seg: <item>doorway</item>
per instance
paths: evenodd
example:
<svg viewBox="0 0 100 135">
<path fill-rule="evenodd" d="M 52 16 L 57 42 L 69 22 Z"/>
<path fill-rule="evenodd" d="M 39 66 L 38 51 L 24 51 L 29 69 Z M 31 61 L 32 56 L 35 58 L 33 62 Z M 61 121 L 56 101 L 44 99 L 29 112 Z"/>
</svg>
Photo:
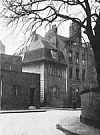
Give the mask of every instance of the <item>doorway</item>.
<svg viewBox="0 0 100 135">
<path fill-rule="evenodd" d="M 34 100 L 35 92 L 35 88 L 30 88 L 30 105 L 34 105 Z"/>
</svg>

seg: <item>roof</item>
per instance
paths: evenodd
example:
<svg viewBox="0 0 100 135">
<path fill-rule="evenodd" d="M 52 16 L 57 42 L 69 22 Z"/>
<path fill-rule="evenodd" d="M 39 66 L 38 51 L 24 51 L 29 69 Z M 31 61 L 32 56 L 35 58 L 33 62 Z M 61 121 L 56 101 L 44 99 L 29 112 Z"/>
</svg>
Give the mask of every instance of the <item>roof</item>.
<svg viewBox="0 0 100 135">
<path fill-rule="evenodd" d="M 9 55 L 5 54 L 0 54 L 0 64 L 4 63 L 8 63 L 19 64 L 20 62 L 20 65 L 22 61 L 20 56 Z"/>
<path fill-rule="evenodd" d="M 64 56 L 62 52 L 51 48 L 39 48 L 39 49 L 26 52 L 24 56 L 23 63 L 30 63 L 40 61 L 44 61 L 42 60 L 46 61 L 50 61 L 55 62 L 61 64 L 66 64 L 65 61 L 65 60 Z"/>
</svg>

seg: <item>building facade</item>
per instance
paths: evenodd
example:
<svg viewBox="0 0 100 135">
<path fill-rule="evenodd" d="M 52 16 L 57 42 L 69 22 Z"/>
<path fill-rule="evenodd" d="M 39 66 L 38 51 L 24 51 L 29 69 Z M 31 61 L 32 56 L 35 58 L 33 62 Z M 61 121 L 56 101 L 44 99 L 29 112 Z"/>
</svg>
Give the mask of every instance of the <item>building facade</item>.
<svg viewBox="0 0 100 135">
<path fill-rule="evenodd" d="M 0 109 L 2 110 L 19 109 L 28 109 L 29 106 L 34 106 L 39 107 L 40 103 L 40 75 L 38 74 L 26 73 L 22 73 L 22 64 L 21 57 L 17 56 L 14 56 L 1 54 L 0 57 Z"/>
<path fill-rule="evenodd" d="M 66 106 L 72 106 L 73 102 L 73 99 L 76 98 L 77 103 L 77 107 L 80 107 L 81 102 L 79 93 L 86 87 L 88 86 L 89 82 L 88 74 L 89 72 L 89 62 L 88 62 L 90 58 L 89 55 L 91 51 L 90 47 L 83 44 L 82 45 L 81 34 L 81 28 L 78 24 L 74 23 L 72 23 L 69 30 L 70 35 L 69 38 L 63 37 L 65 36 L 58 35 L 57 31 L 57 27 L 55 25 L 46 33 L 44 38 L 35 33 L 33 37 L 32 42 L 27 46 L 23 46 L 23 48 L 18 48 L 20 49 L 16 51 L 16 55 L 22 55 L 23 57 L 23 71 L 27 72 L 36 73 L 40 73 L 40 81 L 41 79 L 40 87 L 41 87 L 40 91 L 41 98 L 41 102 L 45 100 L 49 104 L 53 104 L 48 101 L 55 103 L 55 99 L 51 93 L 51 99 L 49 96 L 51 92 L 52 94 L 52 91 L 56 91 L 55 88 L 58 91 L 61 91 L 58 89 L 62 89 L 62 94 L 61 93 L 57 95 L 65 95 L 63 94 L 66 93 L 64 98 L 63 99 L 63 105 L 66 104 Z M 27 53 L 31 53 L 29 60 L 30 61 L 25 61 L 26 54 L 29 54 Z M 48 52 L 48 56 L 51 57 L 52 55 L 53 59 L 52 60 L 48 59 L 49 58 L 45 55 L 48 51 L 50 51 L 50 55 Z M 60 52 L 59 59 L 57 59 L 58 56 L 56 55 L 59 51 Z M 62 54 L 63 58 L 59 61 L 61 57 Z M 38 52 L 40 47 L 41 52 Z M 62 79 L 58 76 L 63 76 Z M 60 99 L 58 103 L 60 106 Z M 56 102 L 58 98 L 56 98 Z M 34 53 L 34 58 L 33 56 Z"/>
<path fill-rule="evenodd" d="M 65 105 L 66 95 L 66 76 L 67 78 L 66 74 L 66 70 L 67 70 L 65 61 L 64 56 L 62 52 L 58 50 L 57 49 L 56 47 L 52 46 L 45 40 L 41 40 L 40 42 L 39 40 L 38 48 L 31 50 L 33 51 L 28 51 L 24 54 L 23 65 L 23 72 L 38 73 L 40 74 L 40 98 L 41 104 L 49 106 L 59 107 L 63 107 Z"/>
<path fill-rule="evenodd" d="M 57 29 L 56 27 L 52 27 L 45 36 L 48 41 L 56 45 L 58 49 L 59 50 L 63 52 L 67 66 L 67 84 L 66 82 L 67 88 L 66 87 L 67 94 L 67 104 L 68 106 L 72 106 L 73 98 L 75 97 L 77 101 L 77 107 L 80 107 L 81 102 L 80 99 L 79 92 L 83 89 L 86 84 L 87 72 L 87 53 L 86 48 L 82 46 L 81 35 L 81 28 L 76 23 L 72 23 L 70 27 L 70 37 L 68 38 L 62 36 L 57 34 Z M 54 41 L 54 37 L 55 35 L 55 39 Z"/>
</svg>

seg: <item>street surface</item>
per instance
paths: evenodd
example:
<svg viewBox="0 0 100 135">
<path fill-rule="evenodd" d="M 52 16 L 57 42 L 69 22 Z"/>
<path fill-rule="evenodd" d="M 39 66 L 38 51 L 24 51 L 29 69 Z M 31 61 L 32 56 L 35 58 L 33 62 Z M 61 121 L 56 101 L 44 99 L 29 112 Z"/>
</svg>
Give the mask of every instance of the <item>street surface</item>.
<svg viewBox="0 0 100 135">
<path fill-rule="evenodd" d="M 0 114 L 0 135 L 64 135 L 64 133 L 56 128 L 56 124 L 60 123 L 65 119 L 63 118 L 68 118 L 68 121 L 72 116 L 73 115 L 80 115 L 80 111 L 76 111 L 62 110 L 49 110 L 45 112 L 39 112 L 23 113 L 10 113 Z"/>
</svg>

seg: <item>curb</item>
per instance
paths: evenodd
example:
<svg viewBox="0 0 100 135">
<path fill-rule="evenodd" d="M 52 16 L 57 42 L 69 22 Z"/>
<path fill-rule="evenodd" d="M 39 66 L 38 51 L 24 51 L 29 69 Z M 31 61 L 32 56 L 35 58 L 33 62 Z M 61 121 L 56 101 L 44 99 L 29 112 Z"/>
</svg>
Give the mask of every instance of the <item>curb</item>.
<svg viewBox="0 0 100 135">
<path fill-rule="evenodd" d="M 74 133 L 64 128 L 59 124 L 58 125 L 57 123 L 56 128 L 61 131 L 67 135 L 79 135 L 81 134 Z"/>
<path fill-rule="evenodd" d="M 7 111 L 0 111 L 0 114 L 4 114 L 13 113 L 26 113 L 39 112 L 46 112 L 46 110 L 9 110 Z"/>
</svg>

